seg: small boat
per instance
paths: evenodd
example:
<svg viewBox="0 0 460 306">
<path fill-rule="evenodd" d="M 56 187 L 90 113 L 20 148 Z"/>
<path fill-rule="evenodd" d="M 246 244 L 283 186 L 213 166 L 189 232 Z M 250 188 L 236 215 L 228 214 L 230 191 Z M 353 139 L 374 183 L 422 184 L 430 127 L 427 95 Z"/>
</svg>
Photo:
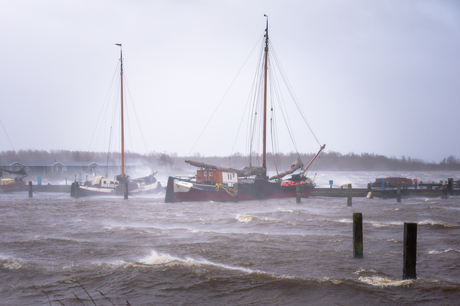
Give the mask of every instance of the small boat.
<svg viewBox="0 0 460 306">
<path fill-rule="evenodd" d="M 25 179 L 27 175 L 24 168 L 22 168 L 18 171 L 14 171 L 3 169 L 0 168 L 0 193 L 3 192 L 8 192 L 21 191 L 25 185 L 26 184 Z M 3 172 L 9 173 L 17 176 L 10 178 L 1 178 L 3 174 Z"/>
<path fill-rule="evenodd" d="M 263 46 L 261 67 L 258 71 L 264 72 L 260 78 L 256 77 L 257 80 L 263 80 L 260 84 L 261 88 L 253 91 L 264 95 L 256 95 L 264 99 L 258 103 L 263 114 L 262 129 L 262 166 L 249 166 L 242 169 L 237 169 L 218 166 L 190 160 L 184 160 L 189 164 L 198 168 L 194 177 L 190 178 L 169 177 L 165 197 L 165 202 L 196 201 L 216 201 L 253 200 L 296 197 L 298 191 L 302 197 L 308 197 L 313 191 L 315 184 L 313 180 L 305 175 L 308 169 L 326 147 L 318 142 L 320 149 L 305 168 L 299 157 L 288 170 L 269 177 L 267 171 L 267 88 L 269 75 L 268 70 L 269 45 L 268 26 L 268 19 L 267 17 Z M 254 107 L 253 117 L 257 115 L 256 107 Z M 288 175 L 292 175 L 287 179 L 283 178 Z M 269 89 L 269 93 L 274 92 Z M 273 105 L 270 110 L 273 111 Z"/>
<path fill-rule="evenodd" d="M 130 194 L 145 193 L 156 194 L 162 192 L 164 189 L 157 180 L 154 173 L 144 177 L 133 179 L 125 173 L 124 130 L 123 84 L 123 61 L 121 44 L 115 44 L 120 47 L 120 75 L 121 119 L 121 174 L 115 176 L 114 179 L 110 179 L 104 176 L 96 176 L 87 181 L 82 185 L 78 187 L 78 194 L 82 196 L 120 194 L 124 194 L 125 190 L 125 186 L 127 183 L 127 192 Z"/>
</svg>

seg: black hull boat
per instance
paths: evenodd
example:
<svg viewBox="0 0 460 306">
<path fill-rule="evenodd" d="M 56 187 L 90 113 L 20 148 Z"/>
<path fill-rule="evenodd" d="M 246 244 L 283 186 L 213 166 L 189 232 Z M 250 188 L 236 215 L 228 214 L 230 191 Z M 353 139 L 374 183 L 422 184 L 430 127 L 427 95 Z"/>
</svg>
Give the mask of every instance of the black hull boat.
<svg viewBox="0 0 460 306">
<path fill-rule="evenodd" d="M 315 185 L 310 179 L 306 179 L 291 185 L 287 184 L 283 186 L 276 182 L 270 182 L 266 180 L 259 179 L 251 180 L 242 180 L 232 187 L 212 182 L 207 182 L 199 183 L 173 177 L 169 177 L 168 182 L 165 201 L 170 202 L 197 201 L 236 201 L 257 200 L 277 198 L 294 198 L 297 194 L 297 185 L 300 185 L 300 193 L 301 197 L 308 197 L 313 192 Z"/>
</svg>

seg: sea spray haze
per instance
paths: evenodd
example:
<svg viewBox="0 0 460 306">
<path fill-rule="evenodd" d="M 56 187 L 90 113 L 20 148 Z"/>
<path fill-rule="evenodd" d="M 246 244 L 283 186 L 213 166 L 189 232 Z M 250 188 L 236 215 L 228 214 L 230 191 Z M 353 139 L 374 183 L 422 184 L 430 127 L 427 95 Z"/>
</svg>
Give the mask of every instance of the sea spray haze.
<svg viewBox="0 0 460 306">
<path fill-rule="evenodd" d="M 403 199 L 401 204 L 394 200 L 354 198 L 352 207 L 347 207 L 345 198 L 312 197 L 296 204 L 294 199 L 241 202 L 237 203 L 198 202 L 165 204 L 163 197 L 99 198 L 70 199 L 67 194 L 37 193 L 29 200 L 26 193 L 0 194 L 0 239 L 1 305 L 93 305 L 85 289 L 98 305 L 126 305 L 126 300 L 132 305 L 199 305 L 248 304 L 271 305 L 295 304 L 332 305 L 372 304 L 383 305 L 431 305 L 456 304 L 460 297 L 460 276 L 458 272 L 460 252 L 460 198 L 453 197 L 446 200 L 422 198 Z M 403 222 L 418 222 L 417 280 L 402 280 Z M 359 260 L 352 257 L 352 212 L 362 212 L 364 224 L 364 258 Z M 374 176 L 384 176 L 395 173 L 331 172 L 317 176 L 323 179 L 364 184 Z M 437 180 L 451 175 L 458 180 L 458 173 L 406 173 L 424 180 Z"/>
</svg>

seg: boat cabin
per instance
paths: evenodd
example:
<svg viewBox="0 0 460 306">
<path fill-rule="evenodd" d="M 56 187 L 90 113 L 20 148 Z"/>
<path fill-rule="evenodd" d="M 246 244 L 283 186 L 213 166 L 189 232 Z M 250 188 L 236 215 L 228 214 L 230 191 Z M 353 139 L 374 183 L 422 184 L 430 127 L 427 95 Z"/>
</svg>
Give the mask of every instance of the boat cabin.
<svg viewBox="0 0 460 306">
<path fill-rule="evenodd" d="M 224 172 L 219 170 L 199 169 L 196 174 L 196 181 L 199 182 L 203 182 L 210 181 L 215 183 L 219 183 L 232 187 L 236 183 L 238 183 L 238 176 L 236 172 Z"/>
<path fill-rule="evenodd" d="M 90 181 L 92 186 L 97 186 L 103 188 L 115 188 L 117 185 L 118 187 L 119 182 L 115 180 L 109 179 L 105 177 L 99 176 L 95 176 L 97 177 L 93 177 Z"/>
<path fill-rule="evenodd" d="M 6 179 L 1 179 L 0 181 L 0 185 L 7 185 L 15 183 L 15 179 L 13 178 L 4 178 Z"/>
</svg>

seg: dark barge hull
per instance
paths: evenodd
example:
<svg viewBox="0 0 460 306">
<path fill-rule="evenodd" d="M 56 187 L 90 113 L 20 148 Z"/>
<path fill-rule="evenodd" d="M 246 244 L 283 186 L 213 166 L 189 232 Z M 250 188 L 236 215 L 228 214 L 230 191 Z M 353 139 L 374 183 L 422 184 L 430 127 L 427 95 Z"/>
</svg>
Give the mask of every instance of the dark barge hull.
<svg viewBox="0 0 460 306">
<path fill-rule="evenodd" d="M 234 188 L 221 185 L 199 183 L 181 180 L 170 177 L 168 183 L 166 190 L 165 203 L 173 202 L 194 201 L 215 201 L 219 202 L 226 201 L 235 201 Z M 255 180 L 250 183 L 238 183 L 238 192 L 237 201 L 255 200 L 275 198 L 296 198 L 296 185 L 288 186 L 280 186 L 279 183 L 262 180 Z M 315 186 L 312 182 L 308 184 L 301 184 L 301 197 L 309 197 L 313 191 Z"/>
</svg>

